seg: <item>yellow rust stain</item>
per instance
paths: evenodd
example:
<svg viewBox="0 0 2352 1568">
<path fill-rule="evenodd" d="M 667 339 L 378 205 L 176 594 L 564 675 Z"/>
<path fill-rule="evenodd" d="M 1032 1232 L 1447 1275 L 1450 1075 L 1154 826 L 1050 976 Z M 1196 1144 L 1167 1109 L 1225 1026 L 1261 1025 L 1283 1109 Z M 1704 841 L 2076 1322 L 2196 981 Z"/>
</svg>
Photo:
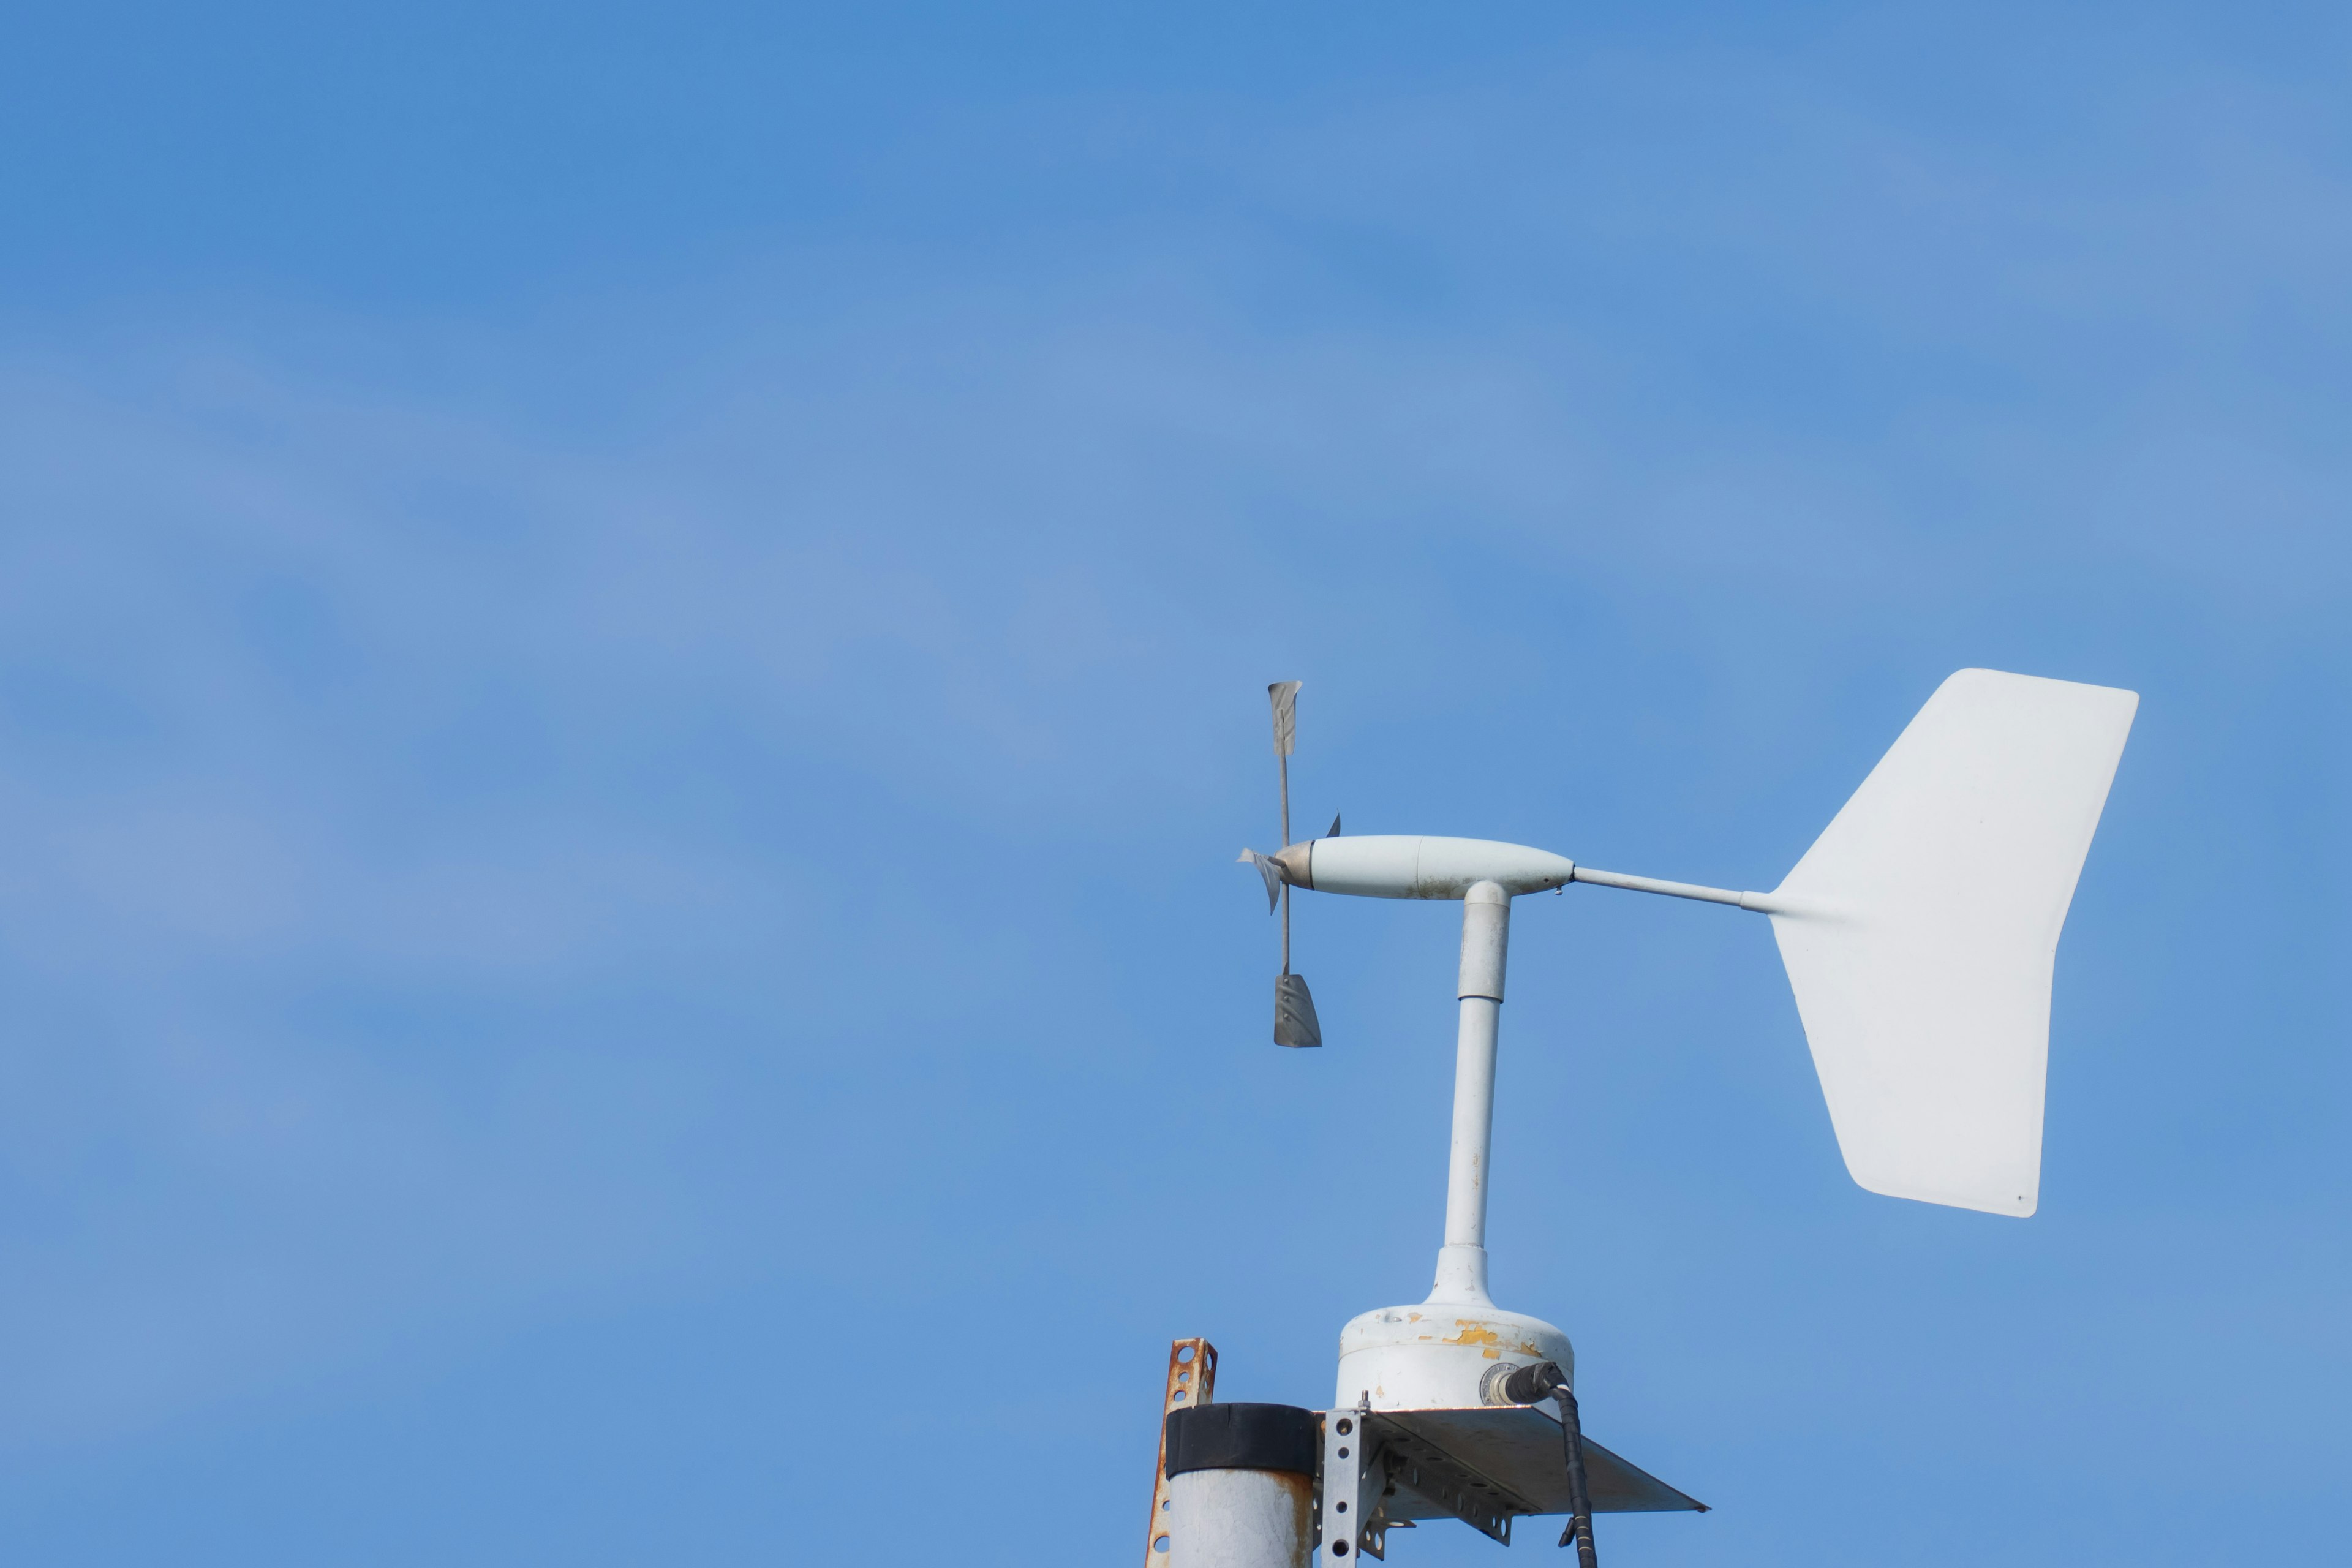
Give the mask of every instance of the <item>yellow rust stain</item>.
<svg viewBox="0 0 2352 1568">
<path fill-rule="evenodd" d="M 1491 1357 L 1498 1355 L 1499 1352 L 1494 1348 L 1501 1344 L 1500 1335 L 1494 1330 L 1475 1320 L 1456 1320 L 1456 1326 L 1460 1331 L 1454 1337 L 1442 1340 L 1442 1343 L 1459 1345 L 1476 1345 L 1489 1347 L 1486 1352 Z"/>
</svg>

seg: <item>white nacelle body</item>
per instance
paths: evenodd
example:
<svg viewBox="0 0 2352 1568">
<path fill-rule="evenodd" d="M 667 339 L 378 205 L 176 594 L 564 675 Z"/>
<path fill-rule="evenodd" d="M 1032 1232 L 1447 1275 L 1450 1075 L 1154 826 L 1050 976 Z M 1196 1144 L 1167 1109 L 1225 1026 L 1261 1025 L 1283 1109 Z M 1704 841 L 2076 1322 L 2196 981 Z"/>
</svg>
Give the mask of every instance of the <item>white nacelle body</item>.
<svg viewBox="0 0 2352 1568">
<path fill-rule="evenodd" d="M 1322 892 L 1399 899 L 1460 900 L 1475 883 L 1492 882 L 1512 896 L 1562 887 L 1572 879 L 1576 868 L 1573 861 L 1548 851 L 1498 841 L 1431 836 L 1358 836 L 1316 839 L 1290 846 L 1271 858 L 1292 885 Z"/>
</svg>

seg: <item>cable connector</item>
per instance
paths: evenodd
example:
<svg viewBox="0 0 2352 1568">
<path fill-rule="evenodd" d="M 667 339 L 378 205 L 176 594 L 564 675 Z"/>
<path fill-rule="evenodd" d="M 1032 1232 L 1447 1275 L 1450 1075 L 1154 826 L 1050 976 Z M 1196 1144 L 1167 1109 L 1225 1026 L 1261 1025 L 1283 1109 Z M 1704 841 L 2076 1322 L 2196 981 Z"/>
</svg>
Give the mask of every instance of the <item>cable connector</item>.
<svg viewBox="0 0 2352 1568">
<path fill-rule="evenodd" d="M 1551 1397 L 1556 1390 L 1566 1388 L 1570 1380 L 1556 1363 L 1547 1360 L 1516 1369 L 1502 1380 L 1500 1391 L 1507 1403 L 1517 1405 L 1535 1405 Z"/>
</svg>

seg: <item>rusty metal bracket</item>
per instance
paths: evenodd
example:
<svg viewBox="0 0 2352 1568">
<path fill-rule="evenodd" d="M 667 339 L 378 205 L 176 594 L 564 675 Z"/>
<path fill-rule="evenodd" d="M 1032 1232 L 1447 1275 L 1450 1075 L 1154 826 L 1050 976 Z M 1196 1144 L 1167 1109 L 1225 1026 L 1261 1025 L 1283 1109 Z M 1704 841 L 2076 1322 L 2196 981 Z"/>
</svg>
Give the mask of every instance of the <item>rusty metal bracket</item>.
<svg viewBox="0 0 2352 1568">
<path fill-rule="evenodd" d="M 1154 1483 L 1146 1552 L 1146 1568 L 1167 1568 L 1170 1562 L 1170 1483 L 1166 1472 L 1167 1417 L 1178 1409 L 1212 1403 L 1218 1352 L 1204 1337 L 1175 1340 L 1171 1346 L 1154 1474 Z"/>
</svg>

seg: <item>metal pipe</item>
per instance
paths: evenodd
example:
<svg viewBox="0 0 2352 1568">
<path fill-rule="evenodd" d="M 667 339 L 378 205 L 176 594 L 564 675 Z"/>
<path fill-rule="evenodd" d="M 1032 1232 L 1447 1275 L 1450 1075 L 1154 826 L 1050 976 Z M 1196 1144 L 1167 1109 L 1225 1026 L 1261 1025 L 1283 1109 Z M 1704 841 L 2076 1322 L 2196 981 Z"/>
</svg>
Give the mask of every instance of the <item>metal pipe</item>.
<svg viewBox="0 0 2352 1568">
<path fill-rule="evenodd" d="M 1290 843 L 1290 819 L 1287 781 L 1287 752 L 1278 752 L 1281 809 L 1281 846 L 1286 847 Z"/>
<path fill-rule="evenodd" d="M 1460 998 L 1456 1070 L 1444 1240 L 1447 1245 L 1483 1247 L 1486 1209 L 1486 1166 L 1489 1159 L 1500 1005 L 1486 997 Z"/>
<path fill-rule="evenodd" d="M 1163 1424 L 1163 1468 L 1169 1506 L 1150 1542 L 1146 1568 L 1307 1568 L 1314 1553 L 1315 1477 L 1322 1437 L 1315 1412 L 1287 1405 L 1201 1404 L 1173 1411 Z"/>
<path fill-rule="evenodd" d="M 1458 985 L 1459 1022 L 1444 1238 L 1432 1299 L 1489 1303 L 1484 1244 L 1500 1011 L 1507 963 L 1510 895 L 1495 882 L 1479 882 L 1465 893 L 1463 944 Z"/>
<path fill-rule="evenodd" d="M 1278 765 L 1280 770 L 1281 845 L 1286 848 L 1290 843 L 1290 818 L 1287 781 L 1287 752 L 1281 750 L 1277 735 Z M 1291 970 L 1290 886 L 1286 880 L 1281 889 L 1282 958 L 1282 973 L 1288 974 Z"/>
<path fill-rule="evenodd" d="M 1169 1530 L 1154 1540 L 1168 1542 L 1171 1550 L 1150 1554 L 1151 1568 L 1307 1568 L 1314 1556 L 1312 1475 L 1254 1468 L 1208 1468 L 1180 1475 L 1170 1481 Z"/>
<path fill-rule="evenodd" d="M 1576 882 L 1754 909 L 1761 908 L 1764 895 L 1612 872 L 1577 865 L 1570 879 Z"/>
</svg>

